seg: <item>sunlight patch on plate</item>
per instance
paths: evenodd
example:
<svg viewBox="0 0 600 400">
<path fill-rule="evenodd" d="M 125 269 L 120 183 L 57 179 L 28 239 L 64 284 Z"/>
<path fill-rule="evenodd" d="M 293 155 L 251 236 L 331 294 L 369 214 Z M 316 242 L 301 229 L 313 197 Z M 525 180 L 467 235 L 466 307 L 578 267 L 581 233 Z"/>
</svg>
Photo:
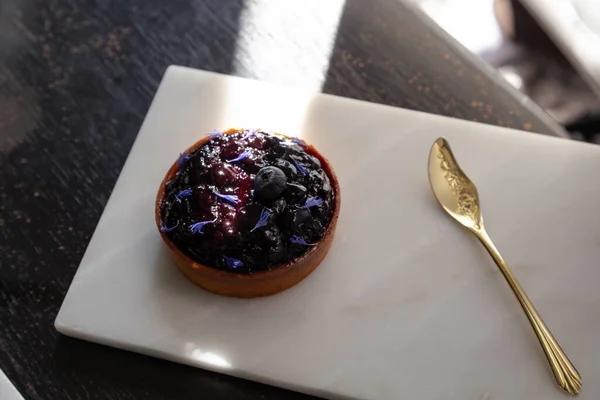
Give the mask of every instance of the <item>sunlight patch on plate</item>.
<svg viewBox="0 0 600 400">
<path fill-rule="evenodd" d="M 223 356 L 214 352 L 209 351 L 205 351 L 198 347 L 192 343 L 187 343 L 185 347 L 186 352 L 188 353 L 190 358 L 199 362 L 207 367 L 223 369 L 227 369 L 231 368 L 231 363 Z"/>
<path fill-rule="evenodd" d="M 222 95 L 228 107 L 224 108 L 222 112 L 222 121 L 229 121 L 221 128 L 254 128 L 269 132 L 277 132 L 288 136 L 303 137 L 302 127 L 316 95 L 313 90 L 299 91 L 293 99 L 288 97 L 284 88 L 273 85 L 272 91 L 256 91 L 256 86 L 242 81 L 241 85 L 237 82 L 225 83 L 222 89 Z M 282 98 L 286 96 L 285 101 L 278 102 L 273 100 L 273 96 L 277 97 L 279 93 Z M 253 101 L 248 101 L 249 97 Z"/>
</svg>

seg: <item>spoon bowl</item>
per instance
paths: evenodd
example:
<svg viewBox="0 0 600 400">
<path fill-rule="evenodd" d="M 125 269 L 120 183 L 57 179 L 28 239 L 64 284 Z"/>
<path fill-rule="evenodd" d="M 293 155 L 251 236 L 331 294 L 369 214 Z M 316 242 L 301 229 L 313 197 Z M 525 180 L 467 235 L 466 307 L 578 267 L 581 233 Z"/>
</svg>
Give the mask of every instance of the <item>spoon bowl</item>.
<svg viewBox="0 0 600 400">
<path fill-rule="evenodd" d="M 436 198 L 445 210 L 457 221 L 470 230 L 480 230 L 483 226 L 483 221 L 479 206 L 479 198 L 477 190 L 475 186 L 459 167 L 454 158 L 448 143 L 443 137 L 436 140 L 431 149 L 429 160 L 429 181 Z"/>
</svg>

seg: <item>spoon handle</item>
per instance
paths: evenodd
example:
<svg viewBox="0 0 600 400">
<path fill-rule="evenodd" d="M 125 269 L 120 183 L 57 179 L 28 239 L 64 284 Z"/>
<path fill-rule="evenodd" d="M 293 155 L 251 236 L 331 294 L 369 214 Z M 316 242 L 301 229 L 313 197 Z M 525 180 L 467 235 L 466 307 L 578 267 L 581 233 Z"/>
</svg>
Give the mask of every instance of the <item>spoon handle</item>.
<svg viewBox="0 0 600 400">
<path fill-rule="evenodd" d="M 508 266 L 489 237 L 486 231 L 482 228 L 474 232 L 490 254 L 497 265 L 519 301 L 529 320 L 546 355 L 558 384 L 567 392 L 572 395 L 578 394 L 581 389 L 582 381 L 581 377 L 577 371 L 556 341 Z"/>
</svg>

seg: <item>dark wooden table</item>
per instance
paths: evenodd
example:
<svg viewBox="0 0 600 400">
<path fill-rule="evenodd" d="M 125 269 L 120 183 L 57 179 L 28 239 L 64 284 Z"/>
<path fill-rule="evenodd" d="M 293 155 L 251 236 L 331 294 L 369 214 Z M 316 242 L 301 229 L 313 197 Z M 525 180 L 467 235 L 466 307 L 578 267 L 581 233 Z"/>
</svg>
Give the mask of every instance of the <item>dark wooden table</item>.
<svg viewBox="0 0 600 400">
<path fill-rule="evenodd" d="M 246 0 L 103 0 L 2 0 L 0 10 L 0 367 L 27 399 L 304 399 L 308 396 L 59 336 L 52 324 L 166 67 L 175 64 L 303 86 L 312 62 L 317 65 L 325 59 L 322 87 L 323 92 L 460 118 L 550 134 L 560 134 L 562 129 L 531 104 L 523 104 L 512 90 L 419 13 L 396 0 L 347 0 L 340 17 L 337 34 L 330 39 L 334 50 L 297 43 L 313 14 L 318 20 L 322 2 L 304 1 L 291 12 L 277 6 L 266 22 L 251 24 L 249 9 L 260 9 L 266 1 Z M 283 51 L 280 56 L 268 56 L 260 69 L 254 68 L 258 56 L 235 44 L 261 42 Z M 278 25 L 279 16 L 287 22 Z"/>
</svg>

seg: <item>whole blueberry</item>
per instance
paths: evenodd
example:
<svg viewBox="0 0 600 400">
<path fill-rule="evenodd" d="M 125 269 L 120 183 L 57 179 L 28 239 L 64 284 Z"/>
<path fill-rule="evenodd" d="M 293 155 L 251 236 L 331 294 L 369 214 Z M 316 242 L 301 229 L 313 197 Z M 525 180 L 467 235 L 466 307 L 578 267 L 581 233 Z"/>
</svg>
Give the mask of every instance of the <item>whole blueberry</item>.
<svg viewBox="0 0 600 400">
<path fill-rule="evenodd" d="M 300 208 L 294 213 L 292 222 L 291 229 L 297 233 L 301 233 L 304 229 L 305 225 L 311 225 L 314 220 L 313 216 L 309 210 L 305 208 Z"/>
<path fill-rule="evenodd" d="M 311 155 L 310 158 L 310 159 L 315 166 L 319 168 L 321 167 L 321 163 L 319 159 L 316 157 Z"/>
<path fill-rule="evenodd" d="M 274 165 L 279 168 L 285 173 L 287 178 L 291 180 L 293 180 L 297 175 L 297 170 L 293 163 L 289 161 L 282 159 L 276 159 Z"/>
<path fill-rule="evenodd" d="M 264 237 L 267 244 L 265 248 L 268 254 L 268 258 L 269 262 L 273 263 L 277 263 L 281 261 L 285 256 L 285 248 L 281 234 L 280 230 L 275 226 L 269 226 L 264 232 Z"/>
<path fill-rule="evenodd" d="M 314 171 L 310 171 L 308 178 L 311 185 L 316 186 L 322 186 L 326 178 L 328 181 L 328 178 L 324 171 L 312 170 Z"/>
<path fill-rule="evenodd" d="M 261 168 L 255 176 L 254 185 L 255 194 L 259 197 L 266 200 L 273 200 L 280 196 L 286 188 L 287 179 L 285 173 L 280 169 L 273 166 L 270 166 Z"/>
<path fill-rule="evenodd" d="M 284 193 L 285 199 L 291 202 L 295 201 L 299 202 L 303 200 L 306 196 L 307 192 L 307 188 L 299 184 L 292 183 L 288 184 Z"/>
<path fill-rule="evenodd" d="M 285 251 L 285 247 L 282 240 L 280 240 L 272 247 L 271 247 L 269 252 L 268 259 L 270 263 L 275 264 L 281 263 L 281 261 L 285 258 L 286 254 Z"/>
<path fill-rule="evenodd" d="M 270 205 L 271 212 L 276 215 L 281 214 L 286 208 L 287 204 L 285 198 L 281 198 L 276 200 Z"/>
</svg>

